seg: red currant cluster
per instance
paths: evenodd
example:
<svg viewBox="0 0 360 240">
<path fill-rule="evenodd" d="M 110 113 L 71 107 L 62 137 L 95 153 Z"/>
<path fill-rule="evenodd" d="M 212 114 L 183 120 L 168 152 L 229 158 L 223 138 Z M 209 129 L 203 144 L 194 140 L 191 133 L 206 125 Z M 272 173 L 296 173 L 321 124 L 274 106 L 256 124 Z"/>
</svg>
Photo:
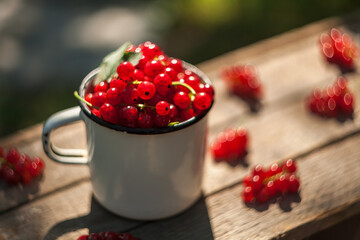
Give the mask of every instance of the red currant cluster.
<svg viewBox="0 0 360 240">
<path fill-rule="evenodd" d="M 322 34 L 320 37 L 320 43 L 323 55 L 325 56 L 328 62 L 333 63 L 337 65 L 343 69 L 350 70 L 354 68 L 354 61 L 358 56 L 358 48 L 352 38 L 348 35 L 343 33 L 334 27 L 328 34 Z"/>
<path fill-rule="evenodd" d="M 40 177 L 44 170 L 45 165 L 42 159 L 38 157 L 32 159 L 27 155 L 23 153 L 20 154 L 16 148 L 11 148 L 6 154 L 2 147 L 0 147 L 0 177 L 4 179 L 9 185 L 20 183 L 26 184 L 30 184 L 34 178 Z"/>
<path fill-rule="evenodd" d="M 108 122 L 128 127 L 148 128 L 159 127 L 165 127 L 171 122 L 175 123 L 185 121 L 193 117 L 198 115 L 210 107 L 214 96 L 214 91 L 212 86 L 203 82 L 201 78 L 189 69 L 184 68 L 182 60 L 166 56 L 162 50 L 155 44 L 150 42 L 146 42 L 137 46 L 131 45 L 126 51 L 126 53 L 141 53 L 141 58 L 135 66 L 129 61 L 122 61 L 117 67 L 116 73 L 113 73 L 110 79 L 102 81 L 94 86 L 92 91 L 85 94 L 85 99 L 92 108 L 92 113 Z"/>
<path fill-rule="evenodd" d="M 339 77 L 334 84 L 329 86 L 324 90 L 315 89 L 309 97 L 308 96 L 307 103 L 308 109 L 314 113 L 324 117 L 351 117 L 353 113 L 354 109 L 354 97 L 349 91 L 347 87 L 347 82 L 345 78 Z"/>
<path fill-rule="evenodd" d="M 250 65 L 236 65 L 224 69 L 222 72 L 222 76 L 226 83 L 229 91 L 237 95 L 245 100 L 252 100 L 259 101 L 262 97 L 263 93 L 263 89 L 261 84 L 258 78 L 256 71 L 254 67 Z"/>
<path fill-rule="evenodd" d="M 102 232 L 98 234 L 96 233 L 92 233 L 89 235 L 84 235 L 80 236 L 77 240 L 140 240 L 140 239 L 133 236 L 129 233 L 116 233 L 112 231 L 107 231 L 109 232 Z"/>
<path fill-rule="evenodd" d="M 260 165 L 258 165 L 252 170 L 252 175 L 246 176 L 243 180 L 245 187 L 242 193 L 242 196 L 245 203 L 256 202 L 262 203 L 266 202 L 271 198 L 279 194 L 294 193 L 299 192 L 300 182 L 298 178 L 295 174 L 296 170 L 295 162 L 291 159 L 290 159 L 280 166 L 276 163 L 272 164 L 270 168 L 266 170 Z"/>
<path fill-rule="evenodd" d="M 247 130 L 241 127 L 237 129 L 227 129 L 219 134 L 211 145 L 211 149 L 213 157 L 214 157 L 215 161 L 230 161 L 242 158 L 246 154 L 246 150 L 248 141 L 248 137 Z"/>
</svg>

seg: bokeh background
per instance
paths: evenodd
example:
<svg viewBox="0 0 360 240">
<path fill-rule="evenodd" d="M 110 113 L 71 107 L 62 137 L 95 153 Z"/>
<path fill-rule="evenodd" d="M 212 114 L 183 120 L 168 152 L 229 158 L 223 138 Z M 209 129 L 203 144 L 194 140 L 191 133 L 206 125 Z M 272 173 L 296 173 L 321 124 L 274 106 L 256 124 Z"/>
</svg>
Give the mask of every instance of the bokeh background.
<svg viewBox="0 0 360 240">
<path fill-rule="evenodd" d="M 77 89 L 83 77 L 92 69 L 99 65 L 104 55 L 115 49 L 125 41 L 130 41 L 136 44 L 149 40 L 158 44 L 169 55 L 196 64 L 224 53 L 327 17 L 340 16 L 350 14 L 360 9 L 360 0 L 225 0 L 131 0 L 127 1 L 59 0 L 44 1 L 8 0 L 0 0 L 0 138 L 15 131 L 43 121 L 54 112 L 76 105 L 77 101 L 73 98 L 73 91 Z"/>
</svg>

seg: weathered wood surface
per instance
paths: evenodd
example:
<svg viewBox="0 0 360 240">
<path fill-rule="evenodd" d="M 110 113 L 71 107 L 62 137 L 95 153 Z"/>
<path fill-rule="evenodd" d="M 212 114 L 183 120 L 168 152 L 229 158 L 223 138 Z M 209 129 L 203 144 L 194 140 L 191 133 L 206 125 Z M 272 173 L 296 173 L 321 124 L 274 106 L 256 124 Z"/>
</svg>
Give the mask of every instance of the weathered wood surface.
<svg viewBox="0 0 360 240">
<path fill-rule="evenodd" d="M 133 221 L 114 216 L 99 206 L 92 198 L 87 166 L 77 166 L 63 165 L 50 161 L 42 151 L 40 139 L 41 124 L 30 129 L 22 131 L 0 141 L 0 145 L 6 147 L 15 146 L 30 155 L 43 157 L 47 165 L 44 178 L 26 187 L 8 187 L 4 184 L 0 184 L 0 239 L 74 239 L 84 233 L 110 230 L 123 231 L 130 231 L 143 239 L 268 239 L 276 238 L 301 239 L 360 212 L 360 182 L 358 178 L 360 153 L 359 143 L 360 139 L 359 104 L 356 108 L 354 120 L 349 120 L 343 123 L 330 119 L 323 119 L 308 113 L 304 106 L 304 100 L 314 87 L 332 84 L 340 73 L 338 69 L 325 63 L 320 54 L 317 44 L 319 34 L 341 23 L 339 19 L 329 19 L 224 55 L 199 65 L 214 82 L 216 93 L 216 103 L 209 117 L 210 134 L 209 141 L 213 140 L 217 133 L 227 127 L 245 126 L 249 130 L 251 141 L 246 164 L 231 165 L 224 163 L 214 163 L 208 153 L 206 158 L 205 173 L 203 185 L 204 197 L 188 210 L 173 218 L 152 222 Z M 249 171 L 249 166 L 259 163 L 267 165 L 275 161 L 283 160 L 289 157 L 298 158 L 302 189 L 300 194 L 266 206 L 248 207 L 243 204 L 240 195 L 242 187 L 241 180 Z M 258 113 L 251 113 L 246 104 L 236 97 L 228 94 L 219 76 L 221 68 L 235 63 L 252 64 L 256 66 L 265 89 L 264 105 Z M 54 137 L 55 142 L 64 147 L 81 147 L 85 146 L 84 129 L 82 123 L 76 123 L 58 130 Z M 345 75 L 350 79 L 350 89 L 356 94 L 356 102 L 360 103 L 360 75 L 356 72 Z M 349 24 L 340 26 L 354 34 L 359 34 L 359 17 Z"/>
</svg>

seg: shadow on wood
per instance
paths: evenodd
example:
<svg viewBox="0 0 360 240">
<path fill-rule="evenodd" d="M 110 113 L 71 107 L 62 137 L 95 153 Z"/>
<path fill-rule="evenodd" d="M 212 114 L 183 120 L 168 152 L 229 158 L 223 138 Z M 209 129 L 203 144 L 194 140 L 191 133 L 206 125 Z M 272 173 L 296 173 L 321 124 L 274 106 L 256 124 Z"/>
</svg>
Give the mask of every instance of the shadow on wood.
<svg viewBox="0 0 360 240">
<path fill-rule="evenodd" d="M 252 208 L 259 212 L 262 212 L 268 210 L 270 205 L 273 204 L 278 204 L 279 208 L 284 212 L 289 212 L 292 210 L 291 203 L 297 203 L 301 202 L 301 197 L 299 193 L 295 193 L 297 194 L 291 194 L 283 196 L 279 196 L 275 198 L 275 197 L 270 199 L 268 202 L 264 203 L 246 203 L 245 205 L 250 208 Z"/>
<path fill-rule="evenodd" d="M 67 233 L 73 232 L 80 229 L 87 228 L 89 229 L 89 233 L 98 233 L 104 231 L 126 232 L 129 231 L 129 225 L 133 225 L 138 226 L 144 223 L 144 222 L 126 219 L 115 215 L 103 208 L 92 196 L 91 203 L 91 207 L 90 211 L 88 215 L 82 216 L 64 221 L 58 223 L 52 227 L 47 233 L 44 238 L 44 240 L 49 240 L 56 239 Z"/>
<path fill-rule="evenodd" d="M 91 209 L 88 215 L 86 215 L 60 222 L 52 227 L 47 233 L 43 240 L 50 240 L 59 238 L 68 233 L 76 231 L 80 229 L 88 228 L 90 233 L 97 233 L 105 231 L 124 232 L 129 232 L 142 239 L 171 239 L 175 240 L 179 239 L 190 239 L 194 234 L 198 235 L 195 239 L 205 239 L 203 240 L 213 239 L 212 231 L 205 201 L 203 195 L 199 201 L 198 201 L 186 211 L 173 217 L 162 220 L 152 221 L 139 221 L 127 219 L 116 215 L 106 210 L 92 197 L 91 202 Z"/>
</svg>

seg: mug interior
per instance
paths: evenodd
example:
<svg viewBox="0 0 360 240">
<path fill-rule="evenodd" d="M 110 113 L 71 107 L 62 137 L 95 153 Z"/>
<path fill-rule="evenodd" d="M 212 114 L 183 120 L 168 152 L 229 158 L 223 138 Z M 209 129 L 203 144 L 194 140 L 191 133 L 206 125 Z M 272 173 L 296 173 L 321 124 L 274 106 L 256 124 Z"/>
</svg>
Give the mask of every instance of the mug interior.
<svg viewBox="0 0 360 240">
<path fill-rule="evenodd" d="M 85 115 L 91 119 L 95 122 L 101 125 L 114 130 L 119 131 L 136 134 L 161 134 L 176 131 L 187 127 L 199 121 L 206 116 L 214 104 L 214 100 L 213 99 L 209 108 L 198 115 L 187 120 L 174 125 L 160 128 L 134 128 L 113 124 L 102 119 L 93 114 L 87 105 L 83 102 L 79 101 L 80 106 Z M 83 98 L 89 92 L 93 89 L 93 82 L 97 73 L 100 72 L 98 68 L 92 71 L 85 77 L 80 86 L 79 95 Z M 189 63 L 183 62 L 184 68 L 190 70 L 199 76 L 203 82 L 212 86 L 213 85 L 209 78 L 201 71 L 197 68 Z"/>
</svg>

